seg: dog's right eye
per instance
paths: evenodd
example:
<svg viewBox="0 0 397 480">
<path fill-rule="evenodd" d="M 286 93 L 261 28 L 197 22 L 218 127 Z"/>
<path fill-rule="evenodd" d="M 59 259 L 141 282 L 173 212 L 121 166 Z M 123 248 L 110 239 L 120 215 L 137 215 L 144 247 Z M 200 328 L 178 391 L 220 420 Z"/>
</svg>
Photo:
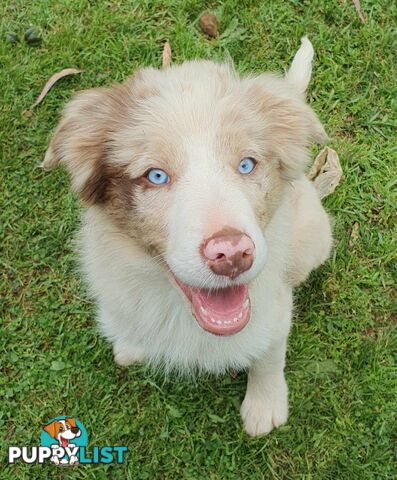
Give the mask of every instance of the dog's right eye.
<svg viewBox="0 0 397 480">
<path fill-rule="evenodd" d="M 255 168 L 256 164 L 257 163 L 255 159 L 251 157 L 244 157 L 240 162 L 238 168 L 239 174 L 240 172 L 243 176 L 244 175 L 251 173 Z"/>
<path fill-rule="evenodd" d="M 163 170 L 159 169 L 150 169 L 146 174 L 146 178 L 147 178 L 149 182 L 155 185 L 160 185 L 164 184 L 169 183 L 169 177 L 167 173 Z"/>
</svg>

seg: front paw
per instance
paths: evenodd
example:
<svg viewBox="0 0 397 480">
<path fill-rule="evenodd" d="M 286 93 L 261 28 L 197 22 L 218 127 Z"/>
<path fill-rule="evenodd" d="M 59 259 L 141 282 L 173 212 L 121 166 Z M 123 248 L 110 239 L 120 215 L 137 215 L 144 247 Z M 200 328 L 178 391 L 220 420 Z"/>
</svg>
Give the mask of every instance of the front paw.
<svg viewBox="0 0 397 480">
<path fill-rule="evenodd" d="M 247 433 L 252 436 L 260 436 L 269 433 L 274 427 L 278 427 L 286 423 L 288 416 L 288 391 L 286 383 L 283 377 L 278 379 L 272 384 L 267 384 L 266 389 L 250 391 L 248 389 L 245 398 L 241 406 L 240 412 Z"/>
<path fill-rule="evenodd" d="M 143 349 L 139 347 L 132 347 L 128 348 L 125 346 L 120 346 L 115 344 L 113 349 L 114 359 L 117 364 L 124 367 L 131 365 L 135 363 L 139 363 L 143 362 L 145 357 Z"/>
</svg>

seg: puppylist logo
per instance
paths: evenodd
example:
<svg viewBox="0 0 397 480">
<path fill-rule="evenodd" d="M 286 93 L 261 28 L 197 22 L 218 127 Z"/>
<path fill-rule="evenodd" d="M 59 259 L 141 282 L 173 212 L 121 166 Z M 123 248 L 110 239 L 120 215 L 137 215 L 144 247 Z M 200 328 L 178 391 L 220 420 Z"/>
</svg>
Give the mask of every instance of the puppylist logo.
<svg viewBox="0 0 397 480">
<path fill-rule="evenodd" d="M 42 427 L 40 446 L 10 446 L 8 450 L 8 463 L 13 464 L 17 461 L 21 461 L 27 464 L 50 462 L 58 466 L 75 466 L 81 464 L 108 464 L 113 463 L 120 464 L 124 462 L 124 457 L 128 450 L 127 446 L 102 446 L 104 447 L 93 446 L 90 454 L 88 451 L 88 434 L 83 424 L 76 418 L 65 416 L 60 416 L 53 419 L 48 423 Z"/>
</svg>

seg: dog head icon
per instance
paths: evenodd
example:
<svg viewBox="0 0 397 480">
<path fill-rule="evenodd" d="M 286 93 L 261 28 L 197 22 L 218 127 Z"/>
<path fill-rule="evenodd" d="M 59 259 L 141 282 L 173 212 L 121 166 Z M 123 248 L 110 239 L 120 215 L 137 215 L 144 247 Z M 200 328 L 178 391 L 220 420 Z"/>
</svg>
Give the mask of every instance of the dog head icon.
<svg viewBox="0 0 397 480">
<path fill-rule="evenodd" d="M 77 437 L 81 436 L 81 430 L 77 425 L 75 419 L 70 417 L 68 417 L 63 420 L 55 420 L 42 428 L 46 431 L 50 436 L 58 441 L 59 445 L 63 447 L 67 447 L 70 441 Z"/>
</svg>

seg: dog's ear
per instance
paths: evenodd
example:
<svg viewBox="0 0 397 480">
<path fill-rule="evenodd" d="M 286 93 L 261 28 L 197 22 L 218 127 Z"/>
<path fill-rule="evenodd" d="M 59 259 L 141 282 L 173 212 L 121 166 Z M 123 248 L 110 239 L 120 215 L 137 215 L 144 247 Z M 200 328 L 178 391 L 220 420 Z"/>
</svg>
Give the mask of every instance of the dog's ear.
<svg viewBox="0 0 397 480">
<path fill-rule="evenodd" d="M 308 39 L 302 39 L 302 46 L 297 53 L 285 78 L 270 74 L 265 74 L 252 78 L 247 78 L 247 103 L 261 115 L 264 139 L 267 147 L 267 155 L 269 159 L 274 159 L 278 162 L 283 179 L 291 180 L 296 178 L 304 171 L 308 158 L 308 147 L 312 142 L 323 143 L 328 138 L 319 119 L 315 113 L 305 102 L 304 93 L 310 80 L 311 68 L 311 60 L 313 56 L 313 49 Z"/>
<path fill-rule="evenodd" d="M 72 189 L 87 205 L 103 201 L 108 177 L 106 173 L 106 158 L 108 154 L 110 135 L 120 121 L 128 103 L 129 90 L 127 83 L 109 88 L 100 88 L 88 90 L 79 94 L 65 106 L 62 118 L 55 132 L 47 150 L 42 166 L 45 169 L 49 170 L 60 164 L 65 165 L 71 176 Z"/>
<path fill-rule="evenodd" d="M 56 436 L 59 431 L 59 428 L 60 422 L 55 420 L 54 421 L 47 425 L 43 427 L 43 430 L 47 432 L 51 437 L 56 439 Z"/>
<path fill-rule="evenodd" d="M 68 420 L 67 421 L 71 427 L 75 427 L 77 426 L 76 423 L 75 418 L 69 417 L 68 417 L 64 420 Z"/>
<path fill-rule="evenodd" d="M 312 63 L 314 55 L 314 50 L 311 43 L 307 37 L 303 37 L 301 40 L 301 45 L 294 57 L 290 67 L 285 76 L 285 80 L 294 88 L 296 92 L 302 95 L 305 95 L 308 86 L 311 78 L 312 68 Z"/>
</svg>

